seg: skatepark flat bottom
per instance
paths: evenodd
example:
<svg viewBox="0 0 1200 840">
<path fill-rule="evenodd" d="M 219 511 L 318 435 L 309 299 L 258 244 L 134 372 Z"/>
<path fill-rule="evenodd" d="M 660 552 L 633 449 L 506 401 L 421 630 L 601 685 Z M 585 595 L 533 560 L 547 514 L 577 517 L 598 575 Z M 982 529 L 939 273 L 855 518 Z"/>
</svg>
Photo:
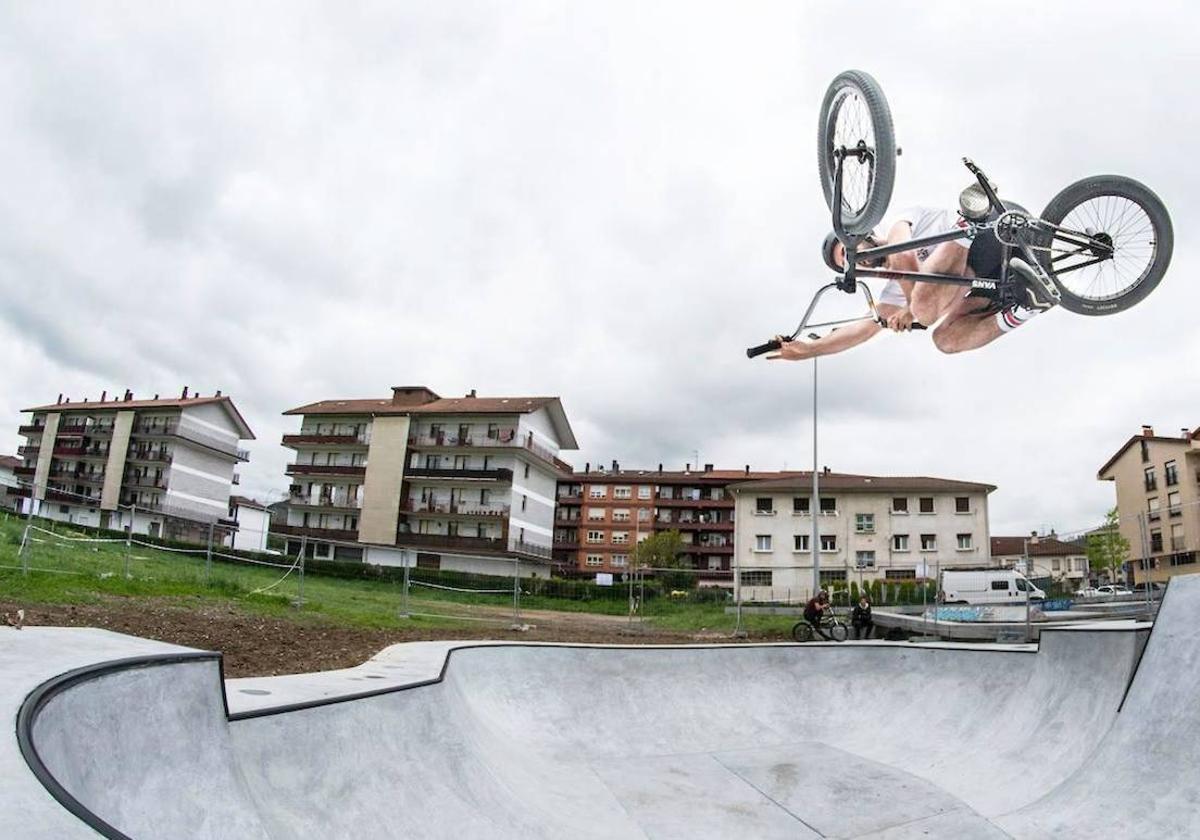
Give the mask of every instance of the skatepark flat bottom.
<svg viewBox="0 0 1200 840">
<path fill-rule="evenodd" d="M 220 657 L 101 631 L 38 628 L 0 633 L 1 697 L 18 724 L 0 748 L 0 826 L 23 826 L 22 837 L 323 838 L 639 838 L 1180 837 L 1200 835 L 1200 709 L 1193 700 L 1200 688 L 1200 575 L 1173 580 L 1154 627 L 1134 621 L 1045 631 L 1035 646 L 884 643 L 639 647 L 432 643 L 393 646 L 360 667 L 322 674 L 221 681 Z"/>
</svg>

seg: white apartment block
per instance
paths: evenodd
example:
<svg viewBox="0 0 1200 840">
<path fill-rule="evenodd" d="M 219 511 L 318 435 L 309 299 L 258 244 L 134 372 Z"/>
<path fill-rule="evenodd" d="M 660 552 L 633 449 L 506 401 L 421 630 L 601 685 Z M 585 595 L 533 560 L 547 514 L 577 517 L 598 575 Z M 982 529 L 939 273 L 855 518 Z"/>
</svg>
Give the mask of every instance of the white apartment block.
<svg viewBox="0 0 1200 840">
<path fill-rule="evenodd" d="M 232 527 L 227 518 L 235 466 L 249 458 L 239 441 L 253 439 L 254 435 L 228 396 L 190 396 L 186 387 L 179 398 L 136 400 L 128 390 L 120 400 L 108 400 L 106 392 L 98 402 L 64 400 L 23 410 L 33 417 L 18 429 L 27 442 L 18 451 L 24 463 L 14 471 L 21 485 L 7 492 L 22 499 L 21 505 L 51 519 L 122 530 L 131 524 L 135 532 L 158 536 L 195 538 L 207 532 L 209 524 Z"/>
<path fill-rule="evenodd" d="M 558 459 L 559 451 L 578 447 L 558 397 L 483 397 L 443 398 L 424 386 L 394 387 L 392 399 L 324 400 L 284 412 L 302 418 L 299 434 L 284 435 L 283 443 L 297 452 L 286 473 L 292 478 L 286 524 L 273 530 L 288 537 L 288 554 L 295 554 L 303 542 L 310 557 L 359 561 L 380 565 L 401 565 L 489 574 L 510 574 L 519 561 L 521 574 L 548 576 L 552 554 L 556 482 L 570 468 Z"/>
<path fill-rule="evenodd" d="M 986 566 L 989 562 L 988 494 L 996 488 L 990 485 L 926 477 L 885 477 L 839 474 L 826 471 L 819 476 L 819 499 L 812 501 L 812 473 L 798 473 L 785 477 L 730 485 L 735 501 L 735 590 L 743 600 L 798 601 L 811 597 L 813 574 L 811 543 L 815 516 L 818 529 L 818 555 L 822 585 L 851 580 L 862 582 L 881 580 L 894 582 L 926 576 L 932 579 L 937 569 Z"/>
</svg>

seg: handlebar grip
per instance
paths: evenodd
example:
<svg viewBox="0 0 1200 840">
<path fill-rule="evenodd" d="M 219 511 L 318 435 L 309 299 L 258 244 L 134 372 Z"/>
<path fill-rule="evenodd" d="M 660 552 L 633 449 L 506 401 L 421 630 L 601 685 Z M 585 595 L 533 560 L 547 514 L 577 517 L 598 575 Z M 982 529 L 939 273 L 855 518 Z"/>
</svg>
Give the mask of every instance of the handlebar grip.
<svg viewBox="0 0 1200 840">
<path fill-rule="evenodd" d="M 913 330 L 926 330 L 927 328 L 926 326 L 918 322 L 913 321 L 910 327 Z"/>
<path fill-rule="evenodd" d="M 780 349 L 781 343 L 777 340 L 772 340 L 763 344 L 747 349 L 746 354 L 748 358 L 753 358 Z"/>
</svg>

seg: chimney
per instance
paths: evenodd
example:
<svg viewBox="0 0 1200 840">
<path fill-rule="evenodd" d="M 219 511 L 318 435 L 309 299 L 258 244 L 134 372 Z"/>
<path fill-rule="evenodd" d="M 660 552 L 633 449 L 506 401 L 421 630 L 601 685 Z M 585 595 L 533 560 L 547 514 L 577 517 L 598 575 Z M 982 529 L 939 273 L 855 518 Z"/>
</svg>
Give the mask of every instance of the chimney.
<svg viewBox="0 0 1200 840">
<path fill-rule="evenodd" d="M 663 464 L 659 462 L 657 471 L 658 473 L 662 473 L 663 469 Z"/>
<path fill-rule="evenodd" d="M 104 390 L 101 395 L 100 402 L 102 403 L 106 401 L 107 392 L 108 391 Z"/>
<path fill-rule="evenodd" d="M 713 471 L 713 467 L 714 465 L 710 463 L 708 463 L 704 465 L 704 472 L 708 473 Z"/>
<path fill-rule="evenodd" d="M 830 474 L 830 469 L 827 465 L 822 468 L 822 474 L 826 476 Z"/>
<path fill-rule="evenodd" d="M 1142 425 L 1142 435 L 1148 437 L 1153 436 L 1154 432 L 1153 427 L 1149 425 Z"/>
<path fill-rule="evenodd" d="M 88 398 L 86 396 L 84 399 L 83 397 L 83 402 L 86 403 L 88 402 Z"/>
<path fill-rule="evenodd" d="M 188 396 L 188 386 L 185 385 L 182 390 L 181 399 L 187 400 Z"/>
<path fill-rule="evenodd" d="M 63 400 L 63 395 L 61 392 L 58 396 L 56 404 L 62 404 Z"/>
<path fill-rule="evenodd" d="M 476 389 L 472 388 L 466 396 L 468 398 L 476 398 Z"/>
<path fill-rule="evenodd" d="M 217 391 L 216 389 L 215 395 L 216 397 L 220 397 L 222 394 L 221 390 L 219 388 Z"/>
<path fill-rule="evenodd" d="M 612 462 L 612 472 L 619 472 L 619 463 L 615 458 Z"/>
<path fill-rule="evenodd" d="M 745 475 L 748 476 L 750 475 L 750 465 L 748 464 L 746 465 L 745 466 Z"/>
<path fill-rule="evenodd" d="M 686 473 L 690 473 L 691 464 L 690 463 L 686 463 L 684 472 Z"/>
<path fill-rule="evenodd" d="M 157 392 L 154 396 L 154 400 L 158 401 L 157 400 L 159 399 L 159 395 Z"/>
<path fill-rule="evenodd" d="M 127 389 L 124 395 L 124 401 L 130 401 L 133 399 L 133 395 L 132 391 Z"/>
<path fill-rule="evenodd" d="M 585 463 L 585 469 L 584 471 L 586 475 L 586 473 L 590 473 L 591 469 L 590 461 Z"/>
</svg>

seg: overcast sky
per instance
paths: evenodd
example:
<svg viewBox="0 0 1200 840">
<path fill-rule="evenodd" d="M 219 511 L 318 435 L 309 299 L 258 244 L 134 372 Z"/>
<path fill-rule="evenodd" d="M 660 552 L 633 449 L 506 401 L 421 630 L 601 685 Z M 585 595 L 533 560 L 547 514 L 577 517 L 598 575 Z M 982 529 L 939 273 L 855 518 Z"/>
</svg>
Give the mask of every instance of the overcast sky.
<svg viewBox="0 0 1200 840">
<path fill-rule="evenodd" d="M 1113 171 L 1143 180 L 1163 198 L 1175 219 L 1176 257 L 1159 290 L 1129 313 L 1094 319 L 1055 310 L 979 352 L 941 356 L 924 335 L 888 336 L 821 364 L 821 462 L 838 471 L 945 476 L 993 483 L 992 533 L 1096 523 L 1115 497 L 1095 471 L 1142 422 L 1168 434 L 1200 423 L 1197 258 L 1197 16 L 1187 4 L 945 4 L 817 4 L 483 3 L 5 3 L 0 14 L 0 451 L 15 451 L 20 407 L 115 392 L 231 394 L 257 434 L 241 487 L 264 499 L 286 490 L 283 410 L 320 398 L 386 396 L 392 384 L 426 384 L 443 395 L 560 395 L 582 447 L 567 460 L 681 468 L 685 462 L 804 470 L 811 462 L 811 363 L 748 362 L 743 348 L 794 327 L 814 290 L 828 278 L 817 251 L 829 222 L 815 171 L 816 112 L 828 81 L 847 67 L 870 71 L 888 93 L 901 146 L 894 204 L 952 204 L 968 178 L 958 159 L 967 154 L 984 166 L 1006 196 L 1037 210 L 1072 180 Z"/>
</svg>

